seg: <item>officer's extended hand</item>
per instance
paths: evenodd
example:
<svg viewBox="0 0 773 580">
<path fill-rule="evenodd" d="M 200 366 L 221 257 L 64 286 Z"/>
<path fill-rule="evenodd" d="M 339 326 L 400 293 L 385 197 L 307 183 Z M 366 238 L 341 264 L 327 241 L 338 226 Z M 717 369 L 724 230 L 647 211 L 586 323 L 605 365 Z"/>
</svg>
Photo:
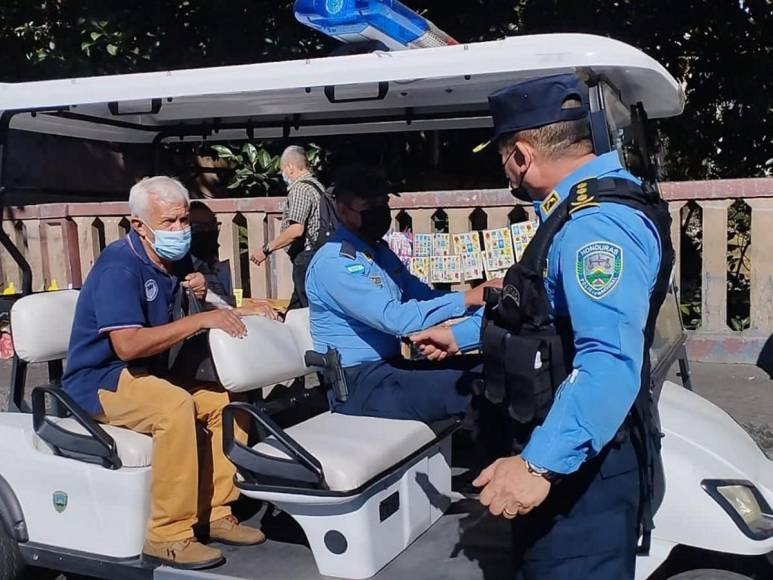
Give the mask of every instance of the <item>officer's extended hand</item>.
<svg viewBox="0 0 773 580">
<path fill-rule="evenodd" d="M 247 328 L 237 314 L 232 310 L 218 309 L 194 315 L 200 318 L 201 328 L 223 330 L 231 336 L 237 338 L 244 338 L 247 334 Z"/>
<path fill-rule="evenodd" d="M 419 350 L 428 360 L 437 361 L 444 360 L 447 356 L 457 354 L 459 349 L 450 326 L 441 325 L 420 332 L 409 337 Z"/>
<path fill-rule="evenodd" d="M 261 250 L 257 250 L 251 254 L 250 259 L 255 265 L 259 266 L 266 261 L 267 257 L 265 253 Z"/>
<path fill-rule="evenodd" d="M 495 278 L 487 281 L 472 289 L 467 291 L 464 293 L 465 305 L 467 308 L 471 307 L 484 305 L 485 289 L 490 287 L 497 288 L 502 288 L 503 283 L 503 279 L 499 278 Z"/>
<path fill-rule="evenodd" d="M 525 461 L 519 456 L 498 459 L 481 472 L 477 479 L 473 481 L 473 485 L 483 488 L 480 495 L 480 501 L 495 516 L 503 515 L 508 519 L 525 514 L 541 504 L 549 494 L 551 483 L 542 477 L 529 472 Z"/>
<path fill-rule="evenodd" d="M 261 316 L 273 320 L 278 321 L 280 318 L 277 312 L 271 306 L 268 302 L 254 300 L 241 307 L 236 309 L 238 314 L 244 316 Z"/>
<path fill-rule="evenodd" d="M 200 300 L 205 298 L 207 291 L 207 283 L 204 275 L 198 272 L 194 272 L 187 275 L 181 285 L 186 288 L 191 288 L 195 296 Z"/>
</svg>

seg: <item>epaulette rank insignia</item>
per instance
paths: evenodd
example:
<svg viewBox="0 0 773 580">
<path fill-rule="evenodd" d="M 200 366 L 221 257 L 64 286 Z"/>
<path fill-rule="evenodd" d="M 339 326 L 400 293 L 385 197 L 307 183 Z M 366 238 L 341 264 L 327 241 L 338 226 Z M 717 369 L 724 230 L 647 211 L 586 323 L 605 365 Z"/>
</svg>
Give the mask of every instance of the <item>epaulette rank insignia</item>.
<svg viewBox="0 0 773 580">
<path fill-rule="evenodd" d="M 573 189 L 574 194 L 571 199 L 569 212 L 570 214 L 582 209 L 589 207 L 598 206 L 598 202 L 596 198 L 597 181 L 593 178 L 592 180 L 582 181 L 575 185 Z"/>
</svg>

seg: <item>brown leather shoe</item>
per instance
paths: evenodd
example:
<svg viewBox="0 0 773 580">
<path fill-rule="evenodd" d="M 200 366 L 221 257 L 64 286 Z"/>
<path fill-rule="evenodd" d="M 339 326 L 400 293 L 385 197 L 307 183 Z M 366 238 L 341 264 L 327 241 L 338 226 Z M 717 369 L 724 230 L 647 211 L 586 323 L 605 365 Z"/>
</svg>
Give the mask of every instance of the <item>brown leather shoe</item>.
<svg viewBox="0 0 773 580">
<path fill-rule="evenodd" d="M 265 534 L 260 530 L 240 523 L 235 516 L 230 515 L 210 523 L 209 528 L 209 537 L 210 541 L 216 541 L 230 545 L 239 545 L 243 546 L 260 544 L 266 540 Z"/>
<path fill-rule="evenodd" d="M 189 538 L 183 540 L 171 542 L 160 542 L 146 539 L 144 544 L 142 558 L 143 563 L 153 565 L 165 565 L 180 569 L 193 570 L 205 569 L 218 565 L 225 560 L 221 550 L 203 545 L 194 538 Z"/>
</svg>

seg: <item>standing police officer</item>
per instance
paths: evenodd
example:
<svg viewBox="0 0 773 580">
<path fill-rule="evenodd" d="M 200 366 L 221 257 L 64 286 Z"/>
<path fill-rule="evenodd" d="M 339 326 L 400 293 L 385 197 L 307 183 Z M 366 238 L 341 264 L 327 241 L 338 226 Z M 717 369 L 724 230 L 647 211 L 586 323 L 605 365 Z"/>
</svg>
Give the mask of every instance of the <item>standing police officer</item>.
<svg viewBox="0 0 773 580">
<path fill-rule="evenodd" d="M 517 580 L 561 579 L 633 580 L 639 532 L 651 529 L 650 505 L 653 462 L 658 452 L 649 404 L 649 351 L 655 318 L 666 290 L 673 254 L 668 235 L 668 215 L 657 195 L 622 167 L 617 151 L 595 156 L 589 129 L 587 87 L 572 73 L 523 82 L 494 93 L 489 98 L 501 160 L 515 196 L 534 201 L 541 224 L 521 263 L 507 277 L 497 307 L 515 314 L 516 323 L 487 345 L 489 310 L 449 329 L 438 327 L 412 337 L 428 358 L 478 347 L 482 335 L 488 389 L 501 378 L 488 368 L 502 363 L 502 352 L 485 352 L 494 344 L 503 346 L 510 364 L 530 345 L 541 345 L 509 380 L 505 364 L 502 382 L 534 388 L 548 375 L 564 373 L 552 386 L 544 415 L 539 414 L 540 392 L 508 392 L 506 387 L 497 395 L 510 404 L 510 416 L 526 418 L 514 427 L 516 456 L 499 459 L 482 471 L 474 484 L 482 488 L 480 500 L 493 514 L 512 519 Z M 560 352 L 562 342 L 566 355 L 545 359 L 547 345 Z M 537 322 L 542 301 L 547 322 Z M 540 373 L 543 362 L 556 367 Z"/>
</svg>

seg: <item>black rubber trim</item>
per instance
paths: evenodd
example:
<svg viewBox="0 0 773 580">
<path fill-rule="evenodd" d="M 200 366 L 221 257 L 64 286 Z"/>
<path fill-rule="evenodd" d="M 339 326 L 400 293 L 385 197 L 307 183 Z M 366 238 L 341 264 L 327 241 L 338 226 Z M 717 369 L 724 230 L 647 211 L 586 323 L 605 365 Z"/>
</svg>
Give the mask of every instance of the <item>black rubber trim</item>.
<svg viewBox="0 0 773 580">
<path fill-rule="evenodd" d="M 751 491 L 758 503 L 763 513 L 769 516 L 773 516 L 773 510 L 766 500 L 753 483 L 747 480 L 736 480 L 709 479 L 701 481 L 701 486 L 724 510 L 743 533 L 752 540 L 761 541 L 767 540 L 773 537 L 773 532 L 764 534 L 752 531 L 743 519 L 724 497 L 719 493 L 718 488 L 728 486 L 740 486 L 745 487 Z"/>
<path fill-rule="evenodd" d="M 389 91 L 389 83 L 385 81 L 380 81 L 378 84 L 378 91 L 376 95 L 371 97 L 336 98 L 336 87 L 332 85 L 325 86 L 323 90 L 326 98 L 332 104 L 376 101 L 382 101 L 387 95 Z"/>
<path fill-rule="evenodd" d="M 154 568 L 142 563 L 139 555 L 134 557 L 126 558 L 114 558 L 29 542 L 19 546 L 24 561 L 31 566 L 46 568 L 60 572 L 114 580 L 152 580 L 154 573 Z"/>
<path fill-rule="evenodd" d="M 8 535 L 13 538 L 16 542 L 21 543 L 27 542 L 29 539 L 28 531 L 21 506 L 13 490 L 6 480 L 0 474 L 0 522 Z"/>
<path fill-rule="evenodd" d="M 297 487 L 286 485 L 272 485 L 246 481 L 235 480 L 236 486 L 242 491 L 303 495 L 319 497 L 336 497 L 343 498 L 352 497 L 360 494 L 377 482 L 387 477 L 392 473 L 415 459 L 460 428 L 462 423 L 459 419 L 448 426 L 437 431 L 434 439 L 393 465 L 378 474 L 355 489 L 344 491 L 339 491 Z"/>
<path fill-rule="evenodd" d="M 224 453 L 235 466 L 246 482 L 254 484 L 278 484 L 323 490 L 327 488 L 322 467 L 319 461 L 275 423 L 268 415 L 257 408 L 246 403 L 231 403 L 223 411 L 223 445 Z M 275 447 L 290 456 L 290 459 L 266 455 L 236 440 L 234 436 L 234 421 L 236 413 L 244 413 L 258 428 L 259 441 L 265 441 L 270 436 L 274 436 L 276 442 Z"/>
<path fill-rule="evenodd" d="M 158 114 L 162 107 L 162 99 L 158 98 L 152 98 L 150 103 L 150 107 L 147 111 L 142 111 L 120 112 L 120 102 L 114 101 L 108 103 L 108 108 L 111 114 L 115 116 L 129 115 Z"/>
<path fill-rule="evenodd" d="M 116 470 L 122 468 L 122 463 L 118 455 L 116 443 L 112 437 L 100 427 L 97 422 L 74 402 L 68 394 L 59 388 L 45 387 L 36 387 L 32 392 L 33 427 L 37 436 L 47 443 L 56 455 L 66 457 Z M 46 396 L 52 397 L 57 403 L 60 409 L 66 410 L 90 435 L 85 435 L 68 431 L 50 420 L 46 415 Z"/>
</svg>

